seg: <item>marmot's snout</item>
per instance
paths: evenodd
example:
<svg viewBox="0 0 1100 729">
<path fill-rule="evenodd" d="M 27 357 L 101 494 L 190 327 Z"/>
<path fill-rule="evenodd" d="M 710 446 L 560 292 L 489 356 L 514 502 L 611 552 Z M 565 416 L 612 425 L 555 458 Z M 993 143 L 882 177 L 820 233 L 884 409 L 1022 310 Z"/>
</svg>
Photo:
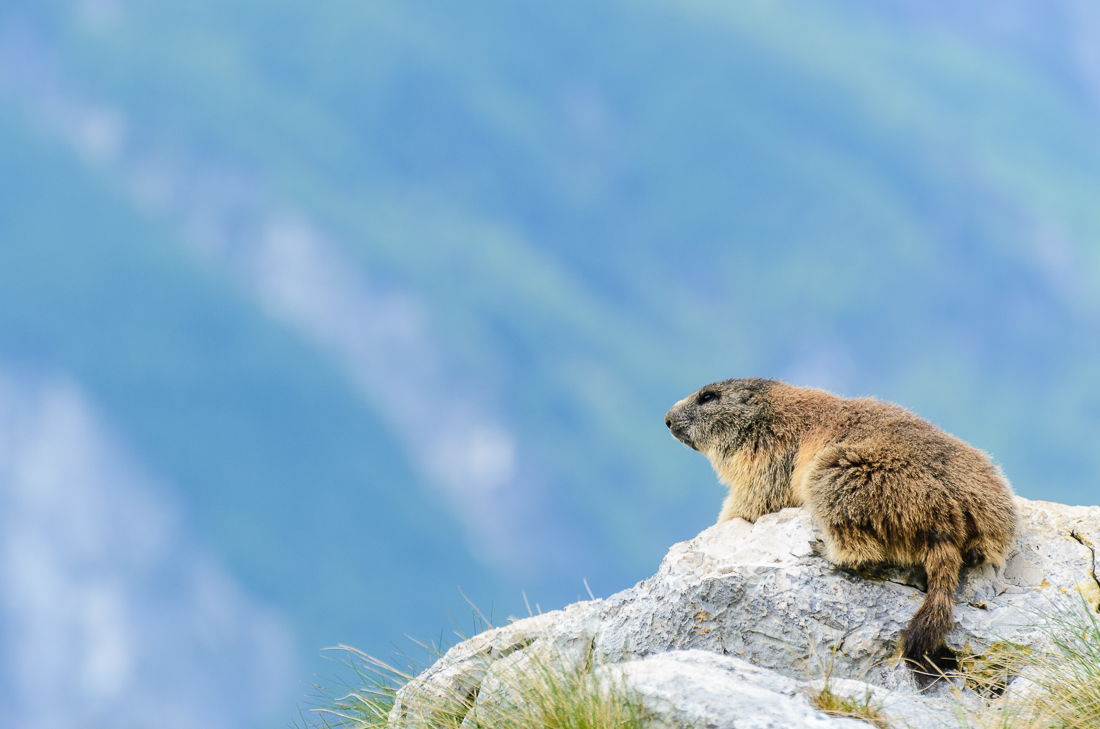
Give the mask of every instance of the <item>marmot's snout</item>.
<svg viewBox="0 0 1100 729">
<path fill-rule="evenodd" d="M 669 410 L 665 417 L 665 423 L 674 437 L 692 449 L 698 450 L 695 445 L 690 435 L 690 425 L 687 418 L 683 412 L 682 401 Z"/>
</svg>

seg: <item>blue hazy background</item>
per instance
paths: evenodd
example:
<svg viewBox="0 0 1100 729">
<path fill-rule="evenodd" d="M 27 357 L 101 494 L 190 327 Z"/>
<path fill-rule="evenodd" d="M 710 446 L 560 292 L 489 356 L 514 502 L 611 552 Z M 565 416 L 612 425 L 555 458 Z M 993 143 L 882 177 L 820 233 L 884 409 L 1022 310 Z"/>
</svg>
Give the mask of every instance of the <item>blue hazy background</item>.
<svg viewBox="0 0 1100 729">
<path fill-rule="evenodd" d="M 8 727 L 280 727 L 292 722 L 297 702 L 340 671 L 320 650 L 343 642 L 377 655 L 448 635 L 469 601 L 502 617 L 561 607 L 587 593 L 606 596 L 652 574 L 668 547 L 713 523 L 723 494 L 705 461 L 670 440 L 661 418 L 670 404 L 708 381 L 753 374 L 897 401 L 994 455 L 1023 497 L 1096 504 L 1100 472 L 1100 7 L 1084 0 L 762 1 L 682 0 L 311 0 L 9 0 L 0 7 L 0 713 Z"/>
</svg>

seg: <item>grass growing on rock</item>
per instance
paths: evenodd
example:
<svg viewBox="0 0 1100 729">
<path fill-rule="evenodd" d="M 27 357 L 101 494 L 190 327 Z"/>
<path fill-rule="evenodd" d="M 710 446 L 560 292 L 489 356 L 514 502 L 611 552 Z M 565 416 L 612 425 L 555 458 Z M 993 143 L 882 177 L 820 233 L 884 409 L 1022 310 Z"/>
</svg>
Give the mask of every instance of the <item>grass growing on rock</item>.
<svg viewBox="0 0 1100 729">
<path fill-rule="evenodd" d="M 813 690 L 809 695 L 811 706 L 831 716 L 852 718 L 864 721 L 879 729 L 890 729 L 890 724 L 880 705 L 869 690 L 861 697 L 839 695 L 833 689 L 833 673 L 835 665 L 835 648 L 830 650 L 830 658 L 827 664 L 823 664 L 818 653 L 811 647 L 810 657 L 820 668 L 820 689 Z M 815 683 L 808 675 L 811 687 Z"/>
<path fill-rule="evenodd" d="M 345 646 L 343 663 L 354 671 L 354 679 L 341 690 L 318 689 L 314 709 L 300 721 L 307 728 L 344 729 L 379 729 L 386 727 L 400 689 L 407 687 L 403 699 L 410 695 L 417 710 L 396 726 L 418 729 L 643 729 L 652 719 L 640 696 L 624 683 L 614 669 L 594 667 L 589 659 L 573 660 L 538 641 L 497 661 L 492 672 L 482 672 L 465 685 L 447 692 L 441 689 L 417 690 L 416 678 L 425 666 L 409 661 L 403 670 Z M 997 642 L 981 655 L 959 658 L 959 672 L 946 677 L 980 695 L 957 705 L 959 729 L 1100 729 L 1100 608 L 1080 594 L 1073 599 L 1051 606 L 1042 620 L 1045 637 L 1043 648 Z M 809 699 L 817 709 L 834 716 L 854 718 L 883 729 L 891 725 L 872 695 L 846 696 L 836 690 L 830 660 Z M 432 660 L 443 654 L 443 646 L 429 649 Z"/>
<path fill-rule="evenodd" d="M 345 657 L 340 663 L 353 671 L 357 680 L 336 689 L 315 686 L 317 693 L 314 698 L 315 706 L 310 709 L 311 716 L 302 715 L 302 725 L 308 729 L 319 727 L 338 729 L 356 729 L 381 728 L 387 725 L 388 716 L 394 705 L 397 691 L 420 671 L 411 664 L 405 671 L 350 647 L 340 645 L 337 649 L 345 652 Z"/>
<path fill-rule="evenodd" d="M 1034 702 L 1041 714 L 1054 720 L 1054 726 L 1076 729 L 1100 727 L 1100 615 L 1082 598 L 1072 606 L 1056 611 L 1050 620 L 1050 638 L 1054 649 L 1039 655 L 1030 663 L 1036 668 L 1032 679 L 1040 688 Z"/>
<path fill-rule="evenodd" d="M 644 729 L 650 717 L 639 696 L 612 673 L 599 673 L 589 664 L 579 664 L 558 653 L 532 655 L 497 675 L 493 702 L 478 701 L 481 683 L 448 692 L 416 690 L 416 668 L 400 669 L 351 648 L 341 647 L 346 657 L 344 664 L 354 670 L 358 684 L 343 691 L 318 689 L 319 706 L 312 708 L 312 717 L 302 716 L 304 726 L 331 729 L 381 729 L 386 726 L 400 689 L 409 685 L 414 710 L 397 725 L 411 729 L 632 729 Z"/>
<path fill-rule="evenodd" d="M 982 711 L 969 717 L 960 716 L 960 725 L 985 729 L 1098 729 L 1100 723 L 1100 606 L 1092 605 L 1081 594 L 1075 600 L 1052 606 L 1044 622 L 1044 631 L 1048 645 L 1044 651 L 1002 644 L 996 663 L 997 670 L 989 678 L 991 686 L 976 686 L 979 692 L 996 694 L 1008 675 L 1017 676 L 1004 698 L 986 701 Z M 968 677 L 968 684 L 973 680 L 981 681 L 981 674 Z"/>
<path fill-rule="evenodd" d="M 530 657 L 523 665 L 509 669 L 503 678 L 508 687 L 496 694 L 505 697 L 487 705 L 479 703 L 468 716 L 472 721 L 467 725 L 483 729 L 523 729 L 528 728 L 561 729 L 641 729 L 648 725 L 649 714 L 639 696 L 614 671 L 596 672 L 590 663 L 578 664 L 561 655 L 552 653 Z"/>
<path fill-rule="evenodd" d="M 1027 654 L 1023 657 L 1024 675 L 1036 685 L 1036 691 L 1026 699 L 1038 719 L 1060 729 L 1095 729 L 1100 726 L 1100 617 L 1082 595 L 1073 605 L 1056 608 L 1048 619 L 1047 636 L 1053 647 L 1047 651 Z"/>
<path fill-rule="evenodd" d="M 811 702 L 814 707 L 823 712 L 833 716 L 853 718 L 861 720 L 881 729 L 889 729 L 890 724 L 869 692 L 862 699 L 853 696 L 843 697 L 835 694 L 827 684 L 823 689 L 811 696 Z"/>
</svg>

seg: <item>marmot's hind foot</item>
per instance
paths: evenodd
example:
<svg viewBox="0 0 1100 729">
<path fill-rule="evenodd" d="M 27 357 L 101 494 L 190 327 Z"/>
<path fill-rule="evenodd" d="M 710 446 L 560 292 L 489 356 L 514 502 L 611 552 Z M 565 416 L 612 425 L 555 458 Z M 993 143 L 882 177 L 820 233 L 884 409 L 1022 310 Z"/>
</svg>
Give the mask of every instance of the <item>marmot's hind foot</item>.
<svg viewBox="0 0 1100 729">
<path fill-rule="evenodd" d="M 984 550 L 976 546 L 966 550 L 963 556 L 963 566 L 973 568 L 985 564 L 988 560 Z"/>
<path fill-rule="evenodd" d="M 861 578 L 865 580 L 877 582 L 884 582 L 890 579 L 893 574 L 893 565 L 883 562 L 881 563 L 867 563 L 854 567 L 848 568 L 848 571 L 852 572 Z"/>
</svg>

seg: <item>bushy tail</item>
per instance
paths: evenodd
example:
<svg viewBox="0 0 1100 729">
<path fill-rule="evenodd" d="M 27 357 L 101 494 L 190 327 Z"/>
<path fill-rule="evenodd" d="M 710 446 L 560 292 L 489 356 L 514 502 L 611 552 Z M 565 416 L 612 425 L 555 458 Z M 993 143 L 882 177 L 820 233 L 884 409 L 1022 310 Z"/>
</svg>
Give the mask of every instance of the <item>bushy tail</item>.
<svg viewBox="0 0 1100 729">
<path fill-rule="evenodd" d="M 903 655 L 917 673 L 930 678 L 938 676 L 943 667 L 939 650 L 945 636 L 953 624 L 954 595 L 958 585 L 962 559 L 959 550 L 946 536 L 934 535 L 929 538 L 924 564 L 927 574 L 927 597 L 912 619 L 902 635 Z"/>
</svg>

